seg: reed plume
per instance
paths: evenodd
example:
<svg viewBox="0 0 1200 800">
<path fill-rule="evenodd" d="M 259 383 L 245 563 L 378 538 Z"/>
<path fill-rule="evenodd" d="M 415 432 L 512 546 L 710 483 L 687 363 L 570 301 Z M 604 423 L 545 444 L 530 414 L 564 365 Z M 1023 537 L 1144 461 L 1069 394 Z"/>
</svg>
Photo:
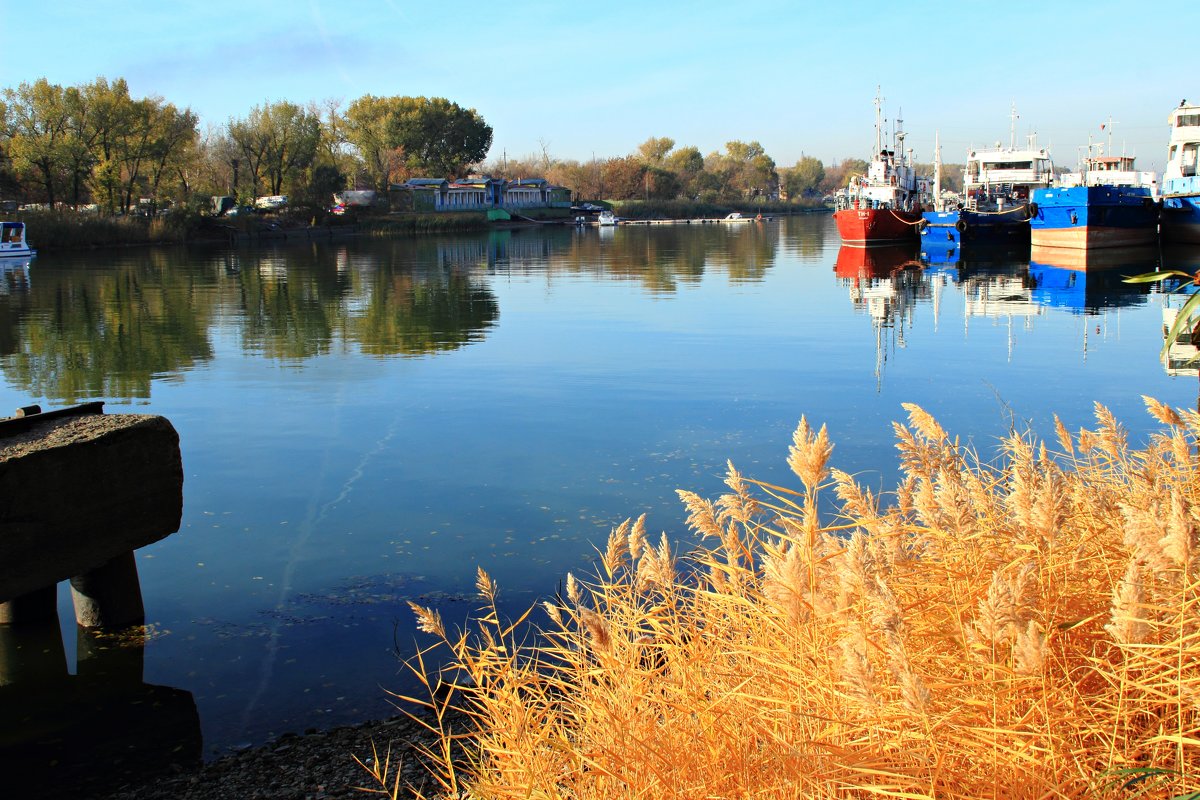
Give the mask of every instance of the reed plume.
<svg viewBox="0 0 1200 800">
<path fill-rule="evenodd" d="M 414 606 L 420 627 L 440 638 L 456 668 L 473 679 L 457 702 L 471 722 L 465 760 L 441 759 L 440 785 L 472 798 L 903 798 L 1183 797 L 1200 787 L 1200 481 L 1196 480 L 1200 415 L 1146 399 L 1148 413 L 1165 427 L 1137 450 L 1108 409 L 1095 406 L 1096 427 L 1073 434 L 1056 418 L 1054 452 L 1029 434 L 1008 436 L 992 463 L 969 454 L 923 408 L 907 405 L 908 422 L 895 426 L 903 476 L 893 492 L 877 497 L 830 464 L 833 448 L 823 427 L 816 432 L 802 418 L 786 458 L 800 485 L 792 489 L 753 481 L 728 465 L 726 494 L 714 500 L 679 491 L 696 546 L 681 558 L 665 535 L 648 544 L 643 517 L 614 528 L 594 580 L 566 577 L 566 598 L 545 604 L 536 634 L 520 621 L 502 624 L 495 611 L 495 583 L 478 578 L 487 606 L 468 634 L 450 639 L 435 611 Z M 819 516 L 819 495 L 832 487 L 838 512 Z"/>
</svg>

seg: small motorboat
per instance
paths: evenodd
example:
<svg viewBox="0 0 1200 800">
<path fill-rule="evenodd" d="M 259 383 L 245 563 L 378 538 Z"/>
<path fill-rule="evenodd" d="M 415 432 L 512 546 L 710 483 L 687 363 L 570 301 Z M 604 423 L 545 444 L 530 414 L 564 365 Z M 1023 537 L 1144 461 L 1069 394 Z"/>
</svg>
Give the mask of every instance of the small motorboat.
<svg viewBox="0 0 1200 800">
<path fill-rule="evenodd" d="M 36 255 L 36 251 L 30 247 L 25 235 L 25 222 L 0 222 L 0 258 L 4 259 L 15 258 L 28 258 Z"/>
</svg>

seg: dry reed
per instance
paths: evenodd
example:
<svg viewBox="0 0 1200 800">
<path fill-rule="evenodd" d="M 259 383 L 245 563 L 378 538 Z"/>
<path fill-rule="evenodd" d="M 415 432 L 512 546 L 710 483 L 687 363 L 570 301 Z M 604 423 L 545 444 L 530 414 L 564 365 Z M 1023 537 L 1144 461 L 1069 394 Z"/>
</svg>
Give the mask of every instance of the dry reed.
<svg viewBox="0 0 1200 800">
<path fill-rule="evenodd" d="M 1196 479 L 1200 415 L 1146 400 L 1163 427 L 1142 450 L 1131 450 L 1122 428 L 1105 408 L 1096 407 L 1097 428 L 1071 434 L 1056 420 L 1057 455 L 1028 436 L 1010 435 L 996 463 L 980 463 L 921 409 L 910 405 L 908 424 L 895 426 L 904 478 L 886 506 L 829 464 L 833 446 L 802 419 L 787 459 L 802 485 L 795 490 L 748 481 L 729 465 L 728 492 L 714 502 L 680 491 L 692 527 L 706 544 L 678 562 L 665 536 L 653 544 L 641 519 L 612 531 L 593 582 L 567 578 L 567 596 L 545 604 L 546 627 L 525 642 L 523 620 L 503 624 L 496 613 L 494 584 L 480 572 L 479 587 L 488 603 L 479 621 L 451 638 L 434 611 L 416 608 L 421 626 L 450 648 L 457 672 L 452 690 L 430 702 L 440 715 L 458 707 L 470 722 L 462 732 L 444 730 L 438 774 L 447 795 L 480 798 L 940 798 L 1187 797 L 1200 786 L 1200 486 Z M 819 523 L 816 497 L 832 485 L 842 512 L 835 526 Z M 457 738 L 466 737 L 465 756 L 451 758 Z"/>
</svg>

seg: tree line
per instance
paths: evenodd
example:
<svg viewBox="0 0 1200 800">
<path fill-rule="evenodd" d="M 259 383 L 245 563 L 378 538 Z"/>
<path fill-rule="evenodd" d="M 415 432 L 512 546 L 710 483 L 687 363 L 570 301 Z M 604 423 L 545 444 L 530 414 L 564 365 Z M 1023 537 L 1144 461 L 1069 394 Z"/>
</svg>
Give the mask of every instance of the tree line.
<svg viewBox="0 0 1200 800">
<path fill-rule="evenodd" d="M 554 158 L 543 141 L 540 153 L 510 160 L 506 155 L 484 162 L 493 142 L 493 130 L 478 112 L 443 98 L 361 96 L 344 107 L 339 100 L 301 105 L 287 101 L 268 101 L 235 118 L 201 132 L 198 114 L 156 96 L 132 98 L 126 80 L 100 78 L 84 85 L 64 87 L 42 79 L 0 92 L 0 199 L 80 207 L 92 203 L 113 213 L 128 210 L 144 197 L 157 204 L 232 194 L 247 202 L 257 196 L 288 194 L 294 203 L 327 204 L 332 193 L 347 188 L 384 188 L 411 177 L 461 177 L 474 170 L 503 178 L 540 177 L 569 188 L 577 199 L 738 201 L 753 198 L 817 198 L 845 184 L 848 175 L 865 169 L 866 163 L 852 158 L 830 167 L 807 155 L 790 168 L 779 168 L 759 142 L 728 141 L 723 150 L 704 155 L 695 146 L 679 146 L 669 137 L 649 137 L 634 153 L 584 162 Z"/>
</svg>

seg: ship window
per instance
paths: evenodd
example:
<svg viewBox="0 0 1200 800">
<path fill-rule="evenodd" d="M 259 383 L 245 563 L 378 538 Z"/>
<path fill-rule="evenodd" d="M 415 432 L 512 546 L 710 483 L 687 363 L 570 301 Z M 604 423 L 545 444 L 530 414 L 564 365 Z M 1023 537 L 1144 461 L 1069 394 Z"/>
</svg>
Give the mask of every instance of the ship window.
<svg viewBox="0 0 1200 800">
<path fill-rule="evenodd" d="M 1200 126 L 1200 114 L 1182 114 L 1176 117 L 1176 127 L 1195 126 Z"/>
</svg>

